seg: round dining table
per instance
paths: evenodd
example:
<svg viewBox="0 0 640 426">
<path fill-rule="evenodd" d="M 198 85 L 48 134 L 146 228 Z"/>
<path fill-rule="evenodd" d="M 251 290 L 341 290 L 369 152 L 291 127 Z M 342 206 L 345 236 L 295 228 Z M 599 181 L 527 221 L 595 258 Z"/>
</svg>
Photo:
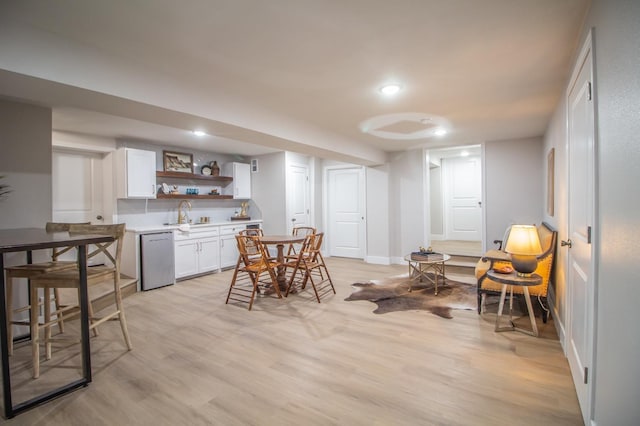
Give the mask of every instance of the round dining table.
<svg viewBox="0 0 640 426">
<path fill-rule="evenodd" d="M 286 291 L 287 284 L 286 281 L 284 261 L 284 247 L 291 244 L 300 243 L 305 240 L 305 236 L 287 235 L 265 235 L 260 237 L 260 241 L 264 244 L 269 245 L 276 245 L 277 249 L 277 254 L 276 259 L 280 265 L 278 268 L 277 279 L 278 285 L 281 291 Z"/>
</svg>

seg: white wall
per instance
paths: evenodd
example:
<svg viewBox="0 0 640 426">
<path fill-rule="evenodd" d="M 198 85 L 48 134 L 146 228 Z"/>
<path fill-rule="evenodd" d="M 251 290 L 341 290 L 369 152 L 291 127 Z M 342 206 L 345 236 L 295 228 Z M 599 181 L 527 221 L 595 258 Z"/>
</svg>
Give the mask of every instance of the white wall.
<svg viewBox="0 0 640 426">
<path fill-rule="evenodd" d="M 550 216 L 545 208 L 543 212 L 544 221 L 558 231 L 558 239 L 566 239 L 568 234 L 567 226 L 568 220 L 567 166 L 568 142 L 566 128 L 566 94 L 563 94 L 549 124 L 544 140 L 542 156 L 540 160 L 542 168 L 547 168 L 547 155 L 550 149 L 555 148 L 555 166 L 554 215 Z M 559 244 L 556 249 L 554 269 L 555 273 L 551 280 L 552 308 L 555 312 L 556 328 L 561 342 L 564 341 L 567 321 L 567 287 L 566 280 L 567 250 L 561 249 Z M 547 201 L 547 183 L 546 178 L 542 182 L 543 199 Z"/>
<path fill-rule="evenodd" d="M 597 243 L 596 326 L 595 402 L 593 407 L 595 423 L 601 425 L 640 425 L 640 331 L 640 306 L 638 255 L 640 248 L 640 192 L 637 187 L 640 177 L 640 42 L 640 2 L 627 0 L 594 0 L 585 29 L 594 26 L 595 92 L 597 133 L 598 169 L 597 212 L 598 220 L 594 230 Z"/>
<path fill-rule="evenodd" d="M 444 207 L 442 187 L 442 166 L 430 166 L 429 171 L 429 189 L 430 187 L 429 200 L 430 228 L 430 236 L 432 239 L 436 238 L 443 239 L 445 234 L 444 227 Z"/>
<path fill-rule="evenodd" d="M 0 183 L 10 186 L 12 192 L 0 201 L 0 229 L 12 229 L 24 227 L 44 228 L 46 222 L 52 220 L 52 194 L 51 113 L 51 109 L 0 99 L 0 138 L 2 150 L 0 157 L 0 176 L 5 176 Z M 26 253 L 4 253 L 4 265 L 8 266 L 26 263 Z M 26 282 L 13 296 L 13 306 L 24 306 L 29 303 Z M 37 262 L 47 260 L 50 256 L 50 250 L 40 250 L 33 253 L 33 260 Z"/>
<path fill-rule="evenodd" d="M 485 244 L 490 248 L 494 248 L 491 241 L 503 238 L 506 228 L 512 224 L 539 224 L 545 209 L 541 182 L 545 180 L 541 163 L 542 153 L 542 138 L 537 138 L 487 142 L 484 147 L 485 161 L 483 168 L 485 179 L 485 189 L 484 187 L 486 224 L 485 233 Z"/>
<path fill-rule="evenodd" d="M 425 211 L 425 177 L 424 173 L 425 161 L 425 153 L 421 150 L 412 150 L 391 155 L 389 169 L 390 176 L 389 181 L 389 211 L 391 254 L 393 263 L 404 263 L 403 256 L 416 250 L 421 246 L 425 245 L 427 238 L 425 228 L 428 218 L 428 211 Z"/>
<path fill-rule="evenodd" d="M 370 263 L 385 264 L 391 264 L 390 242 L 389 187 L 389 165 L 366 168 L 365 172 L 366 186 L 366 212 L 367 244 L 365 261 Z"/>
<path fill-rule="evenodd" d="M 259 173 L 252 173 L 252 198 L 256 205 L 260 208 L 263 221 L 262 225 L 265 233 L 270 234 L 287 234 L 286 219 L 286 201 L 285 197 L 286 179 L 286 160 L 284 151 L 279 153 L 269 154 L 256 157 L 259 161 Z"/>
<path fill-rule="evenodd" d="M 52 165 L 51 142 L 51 109 L 9 101 L 0 99 L 0 138 L 2 149 L 0 157 L 0 176 L 4 176 L 2 183 L 10 186 L 12 190 L 8 197 L 0 202 L 1 228 L 43 227 L 52 216 L 52 198 L 51 177 Z"/>
</svg>

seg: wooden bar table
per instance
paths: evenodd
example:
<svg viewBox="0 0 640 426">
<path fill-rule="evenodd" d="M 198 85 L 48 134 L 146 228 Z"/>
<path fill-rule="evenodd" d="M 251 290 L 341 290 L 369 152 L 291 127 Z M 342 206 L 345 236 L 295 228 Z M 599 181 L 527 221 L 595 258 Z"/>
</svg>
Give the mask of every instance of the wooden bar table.
<svg viewBox="0 0 640 426">
<path fill-rule="evenodd" d="M 88 234 L 70 234 L 66 232 L 56 232 L 48 233 L 44 229 L 32 228 L 21 228 L 19 229 L 6 229 L 0 230 L 0 269 L 2 273 L 0 279 L 0 350 L 2 370 L 4 410 L 6 418 L 11 418 L 24 411 L 77 389 L 88 385 L 92 381 L 90 354 L 88 300 L 87 277 L 87 245 L 97 243 L 113 241 L 113 236 Z M 80 278 L 80 316 L 81 326 L 82 378 L 40 395 L 34 397 L 24 402 L 13 405 L 8 344 L 6 301 L 4 265 L 4 253 L 13 252 L 27 252 L 27 262 L 32 263 L 32 251 L 67 246 L 77 246 L 77 253 Z"/>
<path fill-rule="evenodd" d="M 284 246 L 291 244 L 300 243 L 305 240 L 305 236 L 287 235 L 266 235 L 258 237 L 262 243 L 268 245 L 276 245 L 277 249 L 277 255 L 276 259 L 279 264 L 277 276 L 278 285 L 281 291 L 286 291 L 287 286 L 285 273 L 284 260 Z"/>
</svg>

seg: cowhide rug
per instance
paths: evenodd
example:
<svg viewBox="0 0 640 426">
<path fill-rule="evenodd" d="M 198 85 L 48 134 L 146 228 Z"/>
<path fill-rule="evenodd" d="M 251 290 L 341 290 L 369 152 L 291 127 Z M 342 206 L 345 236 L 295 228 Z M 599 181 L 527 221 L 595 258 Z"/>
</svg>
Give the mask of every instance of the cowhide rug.
<svg viewBox="0 0 640 426">
<path fill-rule="evenodd" d="M 445 285 L 440 281 L 438 287 L 438 295 L 434 296 L 434 285 L 426 279 L 422 282 L 415 280 L 412 285 L 412 292 L 409 292 L 408 274 L 362 283 L 352 283 L 354 291 L 345 301 L 367 300 L 379 305 L 373 312 L 377 314 L 381 314 L 398 311 L 417 310 L 425 310 L 441 317 L 449 319 L 453 317 L 451 313 L 452 309 L 473 310 L 477 309 L 477 298 L 476 285 L 445 279 Z"/>
</svg>

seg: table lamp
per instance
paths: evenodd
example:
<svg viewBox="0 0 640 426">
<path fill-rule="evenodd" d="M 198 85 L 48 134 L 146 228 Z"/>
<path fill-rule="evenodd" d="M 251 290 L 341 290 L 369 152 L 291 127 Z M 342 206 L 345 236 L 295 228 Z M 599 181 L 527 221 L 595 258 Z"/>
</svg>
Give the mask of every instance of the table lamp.
<svg viewBox="0 0 640 426">
<path fill-rule="evenodd" d="M 543 253 L 540 242 L 539 236 L 535 226 L 527 225 L 512 225 L 505 247 L 505 252 L 510 253 L 512 260 L 512 265 L 518 276 L 526 277 L 530 277 L 537 267 L 537 256 Z"/>
</svg>

